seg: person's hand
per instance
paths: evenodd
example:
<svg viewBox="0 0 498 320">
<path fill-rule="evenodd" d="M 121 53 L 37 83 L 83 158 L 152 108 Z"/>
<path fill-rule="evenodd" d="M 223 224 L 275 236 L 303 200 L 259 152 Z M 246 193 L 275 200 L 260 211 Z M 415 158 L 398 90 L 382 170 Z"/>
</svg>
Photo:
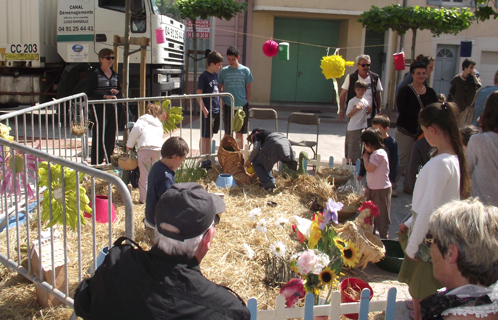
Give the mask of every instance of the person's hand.
<svg viewBox="0 0 498 320">
<path fill-rule="evenodd" d="M 114 95 L 104 95 L 103 98 L 106 99 L 116 99 L 118 98 Z"/>
<path fill-rule="evenodd" d="M 402 222 L 399 226 L 399 230 L 398 230 L 400 234 L 405 233 L 407 233 L 409 228 L 403 223 Z"/>
<path fill-rule="evenodd" d="M 207 118 L 209 114 L 209 112 L 205 106 L 203 106 L 202 109 L 203 113 L 205 118 Z"/>
<path fill-rule="evenodd" d="M 131 148 L 130 147 L 126 147 L 127 150 L 131 150 Z"/>
<path fill-rule="evenodd" d="M 365 163 L 368 159 L 369 161 L 370 156 L 371 155 L 367 153 L 369 152 L 365 152 L 362 157 Z"/>
<path fill-rule="evenodd" d="M 245 165 L 245 167 L 249 167 L 251 164 L 252 163 L 248 160 L 250 159 L 246 160 Z"/>
<path fill-rule="evenodd" d="M 357 181 L 359 181 L 363 178 L 362 177 L 361 175 L 357 175 L 357 179 L 356 177 Z"/>
<path fill-rule="evenodd" d="M 381 108 L 379 107 L 377 110 L 377 114 L 383 114 L 381 112 Z"/>
<path fill-rule="evenodd" d="M 364 106 L 363 102 L 359 102 L 357 106 L 356 104 L 356 108 L 359 110 L 363 109 L 364 107 Z"/>
<path fill-rule="evenodd" d="M 111 94 L 116 95 L 120 92 L 116 89 L 111 89 L 110 92 Z"/>
<path fill-rule="evenodd" d="M 371 113 L 372 109 L 372 108 L 370 105 L 368 108 L 367 106 L 366 113 L 367 115 Z"/>
<path fill-rule="evenodd" d="M 410 259 L 410 260 L 415 261 L 420 261 L 416 258 L 413 258 L 406 254 L 404 255 Z"/>
<path fill-rule="evenodd" d="M 342 110 L 340 110 L 339 114 L 339 118 L 340 122 L 343 122 L 344 116 L 344 111 Z"/>
</svg>

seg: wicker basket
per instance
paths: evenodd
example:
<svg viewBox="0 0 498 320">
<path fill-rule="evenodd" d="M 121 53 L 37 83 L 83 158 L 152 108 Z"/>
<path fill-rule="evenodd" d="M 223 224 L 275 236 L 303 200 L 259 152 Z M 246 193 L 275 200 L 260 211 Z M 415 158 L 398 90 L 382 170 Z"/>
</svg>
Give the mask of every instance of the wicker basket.
<svg viewBox="0 0 498 320">
<path fill-rule="evenodd" d="M 337 212 L 338 215 L 338 219 L 339 223 L 343 223 L 346 221 L 354 219 L 356 215 L 358 212 L 358 206 L 344 206 L 341 211 Z"/>
<path fill-rule="evenodd" d="M 87 120 L 86 121 L 77 123 L 75 122 L 72 123 L 71 129 L 73 134 L 77 136 L 83 136 L 87 130 L 89 126 L 92 122 L 91 122 Z"/>
<path fill-rule="evenodd" d="M 125 154 L 121 155 L 118 160 L 118 164 L 122 169 L 127 171 L 136 169 L 138 166 L 138 162 L 137 158 L 133 157 L 132 156 L 130 151 L 127 155 Z"/>
<path fill-rule="evenodd" d="M 319 177 L 327 179 L 327 181 L 331 184 L 333 184 L 337 187 L 341 186 L 347 183 L 348 181 L 354 177 L 352 174 L 340 175 L 334 174 L 329 172 L 333 172 L 334 171 L 323 169 L 325 168 L 321 168 L 316 172 Z"/>
<path fill-rule="evenodd" d="M 219 162 L 222 167 L 224 173 L 231 174 L 234 178 L 238 186 L 242 186 L 251 184 L 251 177 L 245 172 L 244 165 L 244 159 L 235 139 L 230 136 L 226 136 L 222 139 L 218 153 L 218 158 Z"/>
<path fill-rule="evenodd" d="M 364 269 L 367 265 L 369 261 L 375 263 L 381 260 L 385 255 L 385 248 L 381 240 L 371 233 L 367 231 L 362 234 L 358 230 L 355 224 L 351 221 L 347 221 L 344 225 L 339 227 L 335 228 L 337 233 L 341 233 L 341 237 L 346 240 L 354 242 L 358 248 L 361 256 L 356 268 L 362 267 Z"/>
</svg>

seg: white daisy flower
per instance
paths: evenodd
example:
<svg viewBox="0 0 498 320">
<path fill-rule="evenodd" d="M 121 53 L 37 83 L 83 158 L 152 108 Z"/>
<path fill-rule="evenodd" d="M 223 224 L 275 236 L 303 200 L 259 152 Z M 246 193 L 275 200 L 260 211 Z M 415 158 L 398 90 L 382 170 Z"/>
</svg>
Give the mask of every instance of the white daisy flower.
<svg viewBox="0 0 498 320">
<path fill-rule="evenodd" d="M 275 222 L 275 226 L 278 228 L 284 228 L 289 222 L 289 220 L 285 218 L 280 218 Z"/>
<path fill-rule="evenodd" d="M 278 257 L 284 257 L 286 250 L 285 244 L 280 241 L 276 241 L 270 245 L 270 250 L 272 254 Z"/>
<path fill-rule="evenodd" d="M 264 233 L 266 233 L 267 229 L 267 224 L 265 219 L 264 218 L 259 220 L 256 226 L 256 231 Z"/>
<path fill-rule="evenodd" d="M 254 221 L 255 219 L 256 221 L 256 218 L 260 216 L 262 212 L 261 209 L 262 208 L 256 208 L 252 209 L 249 213 L 249 218 Z"/>
<path fill-rule="evenodd" d="M 254 250 L 247 244 L 245 242 L 243 245 L 244 252 L 246 256 L 250 259 L 254 259 L 253 258 L 255 254 Z"/>
</svg>

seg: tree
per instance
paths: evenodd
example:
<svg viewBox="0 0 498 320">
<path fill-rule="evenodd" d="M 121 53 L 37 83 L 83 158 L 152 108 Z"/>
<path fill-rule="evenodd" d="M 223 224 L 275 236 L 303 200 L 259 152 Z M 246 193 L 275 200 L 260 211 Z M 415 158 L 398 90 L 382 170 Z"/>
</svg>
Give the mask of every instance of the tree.
<svg viewBox="0 0 498 320">
<path fill-rule="evenodd" d="M 229 20 L 244 10 L 247 10 L 247 4 L 236 2 L 232 0 L 178 0 L 175 4 L 179 10 L 180 14 L 183 19 L 189 19 L 192 21 L 193 29 L 194 53 L 194 93 L 197 87 L 197 47 L 196 24 L 197 18 L 206 19 L 211 16 L 221 19 Z"/>
<path fill-rule="evenodd" d="M 492 15 L 494 20 L 498 18 L 498 13 L 496 10 L 496 5 L 494 9 L 493 8 L 490 4 L 494 3 L 496 1 L 486 0 L 476 0 L 474 9 L 475 9 L 474 15 L 477 19 L 481 21 L 485 21 L 489 19 L 490 19 Z"/>
<path fill-rule="evenodd" d="M 428 30 L 432 33 L 434 37 L 443 34 L 457 34 L 461 31 L 469 28 L 472 22 L 476 19 L 472 13 L 465 8 L 458 9 L 454 8 L 442 8 L 413 6 L 403 7 L 397 4 L 380 8 L 372 5 L 371 10 L 362 13 L 357 21 L 370 30 L 378 32 L 383 32 L 389 29 L 397 31 L 399 35 L 405 34 L 407 30 L 411 29 L 413 34 L 412 40 L 411 53 L 412 61 L 415 56 L 415 47 L 417 30 Z"/>
</svg>

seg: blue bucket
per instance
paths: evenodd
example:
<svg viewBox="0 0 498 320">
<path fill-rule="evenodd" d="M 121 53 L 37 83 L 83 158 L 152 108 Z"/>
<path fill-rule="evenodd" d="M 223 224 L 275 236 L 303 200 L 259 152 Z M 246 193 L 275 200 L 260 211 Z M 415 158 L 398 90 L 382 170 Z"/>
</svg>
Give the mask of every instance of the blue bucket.
<svg viewBox="0 0 498 320">
<path fill-rule="evenodd" d="M 234 180 L 232 175 L 228 174 L 220 174 L 217 179 L 216 181 L 216 185 L 221 188 L 224 188 L 237 186 L 235 180 Z"/>
</svg>

